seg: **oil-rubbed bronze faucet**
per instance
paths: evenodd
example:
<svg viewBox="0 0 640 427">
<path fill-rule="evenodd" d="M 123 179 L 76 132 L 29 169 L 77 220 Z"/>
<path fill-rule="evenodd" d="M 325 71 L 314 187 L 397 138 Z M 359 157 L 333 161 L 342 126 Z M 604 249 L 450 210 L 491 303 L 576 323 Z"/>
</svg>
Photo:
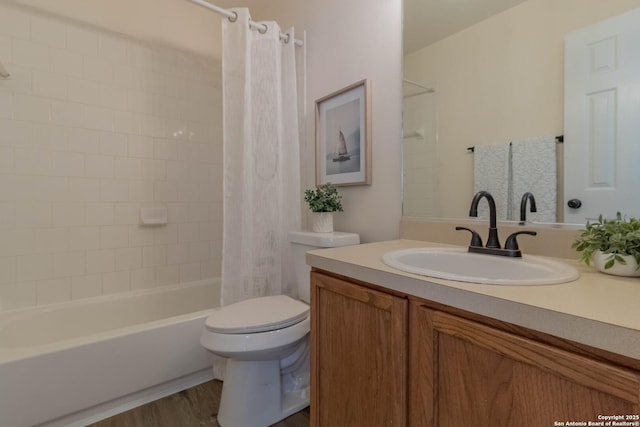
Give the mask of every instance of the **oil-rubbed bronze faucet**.
<svg viewBox="0 0 640 427">
<path fill-rule="evenodd" d="M 482 198 L 486 198 L 489 205 L 490 215 L 490 222 L 487 243 L 484 247 L 479 234 L 475 231 L 465 227 L 456 227 L 456 230 L 465 230 L 472 233 L 472 239 L 468 249 L 469 252 L 512 257 L 522 257 L 522 253 L 518 246 L 517 239 L 517 235 L 524 234 L 536 236 L 537 232 L 524 230 L 513 233 L 506 240 L 504 249 L 501 247 L 498 235 L 497 224 L 497 215 L 495 201 L 492 195 L 486 191 L 479 191 L 474 196 L 471 203 L 469 214 L 472 217 L 477 217 L 477 208 L 479 203 Z"/>
<path fill-rule="evenodd" d="M 529 201 L 530 207 L 530 212 L 534 213 L 537 212 L 536 203 L 534 195 L 530 192 L 525 192 L 522 197 L 520 207 L 520 220 L 523 224 L 526 220 L 526 209 L 527 201 Z"/>
</svg>

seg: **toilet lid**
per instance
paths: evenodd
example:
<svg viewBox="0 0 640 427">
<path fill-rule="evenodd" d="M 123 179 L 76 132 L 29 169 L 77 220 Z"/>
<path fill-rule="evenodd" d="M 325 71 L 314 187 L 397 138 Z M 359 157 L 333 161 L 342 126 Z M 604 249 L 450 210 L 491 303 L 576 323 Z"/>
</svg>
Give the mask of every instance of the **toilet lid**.
<svg viewBox="0 0 640 427">
<path fill-rule="evenodd" d="M 213 313 L 206 319 L 206 328 L 214 332 L 233 334 L 264 332 L 284 328 L 296 324 L 308 317 L 309 311 L 308 305 L 285 295 L 270 296 L 254 298 L 214 309 Z"/>
</svg>

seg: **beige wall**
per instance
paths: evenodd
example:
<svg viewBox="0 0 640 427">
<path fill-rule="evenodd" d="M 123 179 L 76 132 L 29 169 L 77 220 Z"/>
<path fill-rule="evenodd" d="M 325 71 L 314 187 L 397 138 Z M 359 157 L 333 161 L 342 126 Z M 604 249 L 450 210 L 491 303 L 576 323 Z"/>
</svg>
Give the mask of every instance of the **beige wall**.
<svg viewBox="0 0 640 427">
<path fill-rule="evenodd" d="M 269 17 L 277 19 L 282 28 L 293 24 L 297 30 L 307 29 L 307 54 L 308 80 L 306 133 L 307 139 L 305 148 L 303 172 L 305 179 L 304 188 L 315 186 L 314 123 L 314 100 L 364 78 L 371 79 L 372 97 L 372 184 L 368 186 L 340 187 L 345 212 L 335 215 L 335 226 L 336 230 L 358 232 L 364 242 L 393 239 L 398 237 L 401 212 L 401 78 L 402 74 L 401 39 L 401 0 L 353 0 L 346 2 L 338 0 L 308 1 L 275 0 L 270 2 L 266 11 L 252 10 L 253 16 L 264 18 Z"/>
<path fill-rule="evenodd" d="M 440 200 L 442 211 L 446 217 L 466 217 L 472 194 L 473 156 L 467 153 L 466 146 L 504 142 L 520 138 L 563 133 L 563 60 L 564 37 L 566 33 L 640 6 L 640 0 L 530 0 L 404 58 L 405 77 L 418 82 L 425 82 L 436 87 L 438 107 L 438 158 L 440 169 Z"/>
</svg>

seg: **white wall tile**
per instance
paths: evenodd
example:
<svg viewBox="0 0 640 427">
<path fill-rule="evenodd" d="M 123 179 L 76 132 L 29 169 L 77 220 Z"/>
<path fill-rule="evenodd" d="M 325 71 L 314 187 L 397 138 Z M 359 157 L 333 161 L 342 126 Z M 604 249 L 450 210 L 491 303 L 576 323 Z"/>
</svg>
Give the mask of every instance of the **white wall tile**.
<svg viewBox="0 0 640 427">
<path fill-rule="evenodd" d="M 130 271 L 120 271 L 118 272 L 112 272 L 103 274 L 102 283 L 102 291 L 104 295 L 116 293 L 126 292 L 131 290 Z"/>
<path fill-rule="evenodd" d="M 116 271 L 129 270 L 136 270 L 142 267 L 142 247 L 127 247 L 125 248 L 117 248 L 115 254 L 116 258 L 115 262 L 116 267 Z"/>
<path fill-rule="evenodd" d="M 51 159 L 51 152 L 29 148 L 14 148 L 15 169 L 15 173 L 18 174 L 43 175 L 50 175 L 52 170 Z"/>
<path fill-rule="evenodd" d="M 66 48 L 67 42 L 67 36 L 66 25 L 56 20 L 40 16 L 31 16 L 31 39 L 32 41 L 59 48 Z"/>
<path fill-rule="evenodd" d="M 14 283 L 4 285 L 0 285 L 0 308 L 3 310 L 11 310 L 24 308 L 34 306 L 36 305 L 36 295 L 35 282 L 27 283 Z"/>
<path fill-rule="evenodd" d="M 73 227 L 69 229 L 69 251 L 87 251 L 99 249 L 100 245 L 100 232 L 99 228 L 93 227 Z"/>
<path fill-rule="evenodd" d="M 101 200 L 107 202 L 124 202 L 129 201 L 129 182 L 125 180 L 117 180 L 101 179 Z"/>
<path fill-rule="evenodd" d="M 0 81 L 0 311 L 170 284 L 219 274 L 221 211 L 216 215 L 212 206 L 221 203 L 221 174 L 216 170 L 221 163 L 221 138 L 215 135 L 211 115 L 220 111 L 209 84 L 211 72 L 204 73 L 195 62 L 172 50 L 148 46 L 110 33 L 0 4 L 0 57 L 5 57 L 13 79 Z M 158 229 L 139 226 L 139 207 L 159 204 L 169 207 L 169 224 Z"/>
<path fill-rule="evenodd" d="M 58 176 L 81 177 L 85 175 L 85 154 L 63 151 L 54 151 L 52 154 L 52 174 Z M 74 196 L 70 196 L 70 199 L 77 200 Z"/>
<path fill-rule="evenodd" d="M 36 283 L 36 305 L 42 305 L 58 303 L 69 301 L 71 300 L 71 278 L 59 278 L 57 279 L 49 279 L 38 281 Z"/>
<path fill-rule="evenodd" d="M 19 10 L 0 4 L 0 33 L 11 36 L 24 39 L 29 39 L 30 35 L 30 16 Z"/>
<path fill-rule="evenodd" d="M 150 159 L 154 158 L 154 142 L 153 138 L 145 136 L 139 136 L 129 135 L 129 155 L 133 157 L 138 157 Z"/>
<path fill-rule="evenodd" d="M 26 120 L 44 122 L 48 122 L 50 118 L 51 104 L 51 100 L 41 97 L 23 94 L 15 94 L 13 98 L 13 118 L 21 120 Z"/>
<path fill-rule="evenodd" d="M 151 288 L 155 286 L 156 281 L 154 268 L 142 268 L 144 269 L 132 270 L 131 273 L 131 289 L 133 290 Z"/>
<path fill-rule="evenodd" d="M 52 218 L 53 226 L 58 227 L 77 226 L 81 226 L 85 225 L 85 220 L 84 203 L 74 202 L 72 203 L 67 202 L 63 203 L 57 203 L 53 205 L 53 211 Z"/>
<path fill-rule="evenodd" d="M 99 58 L 84 56 L 83 73 L 84 78 L 95 82 L 111 84 L 114 79 L 114 68 L 113 63 Z"/>
<path fill-rule="evenodd" d="M 102 131 L 100 135 L 100 153 L 102 154 L 114 156 L 127 156 L 128 152 L 128 136 L 125 134 L 116 133 L 112 132 L 106 132 Z"/>
<path fill-rule="evenodd" d="M 87 29 L 71 25 L 67 26 L 67 32 L 68 40 L 67 47 L 70 51 L 81 54 L 95 57 L 98 53 L 98 36 L 95 31 L 91 31 Z"/>
<path fill-rule="evenodd" d="M 36 254 L 34 255 L 25 255 L 16 257 L 16 281 L 21 282 L 44 280 L 53 277 L 53 256 L 49 254 Z"/>
<path fill-rule="evenodd" d="M 94 275 L 89 275 L 73 277 L 71 279 L 71 296 L 73 300 L 85 298 L 96 297 L 102 295 L 102 274 L 96 274 Z"/>
<path fill-rule="evenodd" d="M 15 223 L 16 227 L 25 228 L 29 228 L 50 227 L 52 224 L 52 208 L 50 203 L 24 202 L 15 203 Z"/>
<path fill-rule="evenodd" d="M 34 231 L 34 235 L 37 239 L 32 253 L 47 254 L 53 254 L 67 251 L 69 247 L 68 230 L 66 227 L 53 227 L 51 228 L 43 228 L 32 230 Z"/>
<path fill-rule="evenodd" d="M 98 131 L 86 129 L 70 128 L 69 131 L 69 135 L 68 146 L 70 151 L 84 153 L 99 153 L 100 139 L 100 132 Z"/>
<path fill-rule="evenodd" d="M 57 124 L 76 127 L 82 126 L 84 122 L 84 109 L 82 104 L 78 103 L 59 100 L 53 100 L 51 110 L 51 121 Z"/>
<path fill-rule="evenodd" d="M 10 283 L 15 281 L 15 258 L 11 257 L 0 257 L 0 285 Z M 0 290 L 0 300 L 2 299 L 2 295 Z"/>
<path fill-rule="evenodd" d="M 85 172 L 87 177 L 102 178 L 112 178 L 114 175 L 114 159 L 112 156 L 96 155 L 85 155 L 85 164 L 86 170 Z"/>
<path fill-rule="evenodd" d="M 143 262 L 143 267 L 155 267 L 165 265 L 167 261 L 167 246 L 148 246 L 142 248 Z"/>
<path fill-rule="evenodd" d="M 54 277 L 65 277 L 84 276 L 86 272 L 86 258 L 84 252 L 65 252 L 53 255 L 54 263 Z"/>
<path fill-rule="evenodd" d="M 113 110 L 101 107 L 97 107 L 88 105 L 84 107 L 84 126 L 90 129 L 105 131 L 113 131 L 114 127 L 114 114 Z"/>
<path fill-rule="evenodd" d="M 50 49 L 48 46 L 30 41 L 17 39 L 13 39 L 12 47 L 13 49 L 13 63 L 21 66 L 46 70 L 50 64 Z"/>
<path fill-rule="evenodd" d="M 86 269 L 88 274 L 113 272 L 115 269 L 115 253 L 113 249 L 102 249 L 104 250 L 90 251 L 86 252 Z"/>
<path fill-rule="evenodd" d="M 11 75 L 11 79 L 0 79 L 0 90 L 16 93 L 32 93 L 32 69 L 12 63 L 11 65 L 6 64 L 4 65 L 9 66 L 9 71 Z"/>
<path fill-rule="evenodd" d="M 52 70 L 65 76 L 70 76 L 75 78 L 79 78 L 83 76 L 83 55 L 64 49 L 51 48 L 50 53 Z"/>
<path fill-rule="evenodd" d="M 138 224 L 140 221 L 139 217 L 140 203 L 115 203 L 114 206 L 114 224 L 123 225 L 129 225 Z"/>
<path fill-rule="evenodd" d="M 106 226 L 101 228 L 101 248 L 116 248 L 120 249 L 123 248 L 127 248 L 129 242 L 128 239 L 129 234 L 128 231 L 128 226 Z"/>
<path fill-rule="evenodd" d="M 32 146 L 38 149 L 56 151 L 64 151 L 68 150 L 68 127 L 52 124 L 40 123 L 33 126 L 34 133 Z"/>
<path fill-rule="evenodd" d="M 93 226 L 97 226 L 114 225 L 114 208 L 113 203 L 86 203 L 86 219 L 87 225 Z"/>
<path fill-rule="evenodd" d="M 69 199 L 72 200 L 87 202 L 96 201 L 100 201 L 100 180 L 91 178 L 69 178 L 68 185 L 68 189 Z"/>
<path fill-rule="evenodd" d="M 0 134 L 3 138 L 0 138 L 0 145 L 18 147 L 29 147 L 33 142 L 33 137 L 34 133 L 33 124 L 26 122 L 13 120 L 9 120 L 0 118 Z"/>
<path fill-rule="evenodd" d="M 14 153 L 13 155 L 14 149 L 12 148 L 4 147 L 0 146 L 0 175 L 5 174 L 14 174 Z"/>
<path fill-rule="evenodd" d="M 13 95 L 8 92 L 0 91 L 0 118 L 12 118 L 13 103 L 12 98 L 13 100 Z"/>
<path fill-rule="evenodd" d="M 100 34 L 98 37 L 98 53 L 101 58 L 110 62 L 127 65 L 128 63 L 128 47 L 129 43 L 121 39 L 105 34 Z"/>
</svg>

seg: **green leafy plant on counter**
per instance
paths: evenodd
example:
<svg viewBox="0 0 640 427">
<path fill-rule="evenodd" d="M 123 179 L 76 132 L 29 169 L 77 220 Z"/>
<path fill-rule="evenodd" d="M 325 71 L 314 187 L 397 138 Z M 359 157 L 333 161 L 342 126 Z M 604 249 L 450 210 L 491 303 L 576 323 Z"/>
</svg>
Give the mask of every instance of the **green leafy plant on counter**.
<svg viewBox="0 0 640 427">
<path fill-rule="evenodd" d="M 579 238 L 573 243 L 572 247 L 580 253 L 580 261 L 589 266 L 593 254 L 599 251 L 606 255 L 610 255 L 606 258 L 605 269 L 609 269 L 617 262 L 626 266 L 627 263 L 623 256 L 628 255 L 634 257 L 640 269 L 640 219 L 634 218 L 627 219 L 618 212 L 615 219 L 605 219 L 600 215 L 597 222 L 587 222 L 587 223 Z"/>
</svg>

